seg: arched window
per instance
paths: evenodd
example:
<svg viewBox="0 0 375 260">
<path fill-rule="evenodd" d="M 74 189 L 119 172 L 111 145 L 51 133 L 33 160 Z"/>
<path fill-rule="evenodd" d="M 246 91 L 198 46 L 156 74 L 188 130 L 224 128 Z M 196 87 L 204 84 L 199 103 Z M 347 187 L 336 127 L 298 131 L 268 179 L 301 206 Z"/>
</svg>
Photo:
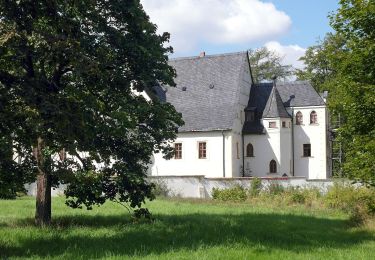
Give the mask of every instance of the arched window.
<svg viewBox="0 0 375 260">
<path fill-rule="evenodd" d="M 254 157 L 254 152 L 253 145 L 250 143 L 249 143 L 246 148 L 246 156 L 249 157 Z"/>
<path fill-rule="evenodd" d="M 310 114 L 310 124 L 316 124 L 318 123 L 317 118 L 317 113 L 314 111 L 313 110 Z"/>
<path fill-rule="evenodd" d="M 301 112 L 299 110 L 296 114 L 296 125 L 302 125 L 303 123 L 303 116 Z"/>
<path fill-rule="evenodd" d="M 269 165 L 269 169 L 270 173 L 276 173 L 277 171 L 277 165 L 275 160 L 271 160 Z"/>
</svg>

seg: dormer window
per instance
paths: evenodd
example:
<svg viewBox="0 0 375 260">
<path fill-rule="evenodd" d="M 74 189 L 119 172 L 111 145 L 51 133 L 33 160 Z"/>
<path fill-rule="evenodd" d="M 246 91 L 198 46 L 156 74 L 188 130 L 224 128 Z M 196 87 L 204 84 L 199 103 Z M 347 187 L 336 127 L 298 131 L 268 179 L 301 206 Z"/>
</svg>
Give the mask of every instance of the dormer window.
<svg viewBox="0 0 375 260">
<path fill-rule="evenodd" d="M 247 122 L 251 122 L 255 121 L 255 112 L 253 111 L 246 111 L 245 114 L 245 119 Z"/>
</svg>

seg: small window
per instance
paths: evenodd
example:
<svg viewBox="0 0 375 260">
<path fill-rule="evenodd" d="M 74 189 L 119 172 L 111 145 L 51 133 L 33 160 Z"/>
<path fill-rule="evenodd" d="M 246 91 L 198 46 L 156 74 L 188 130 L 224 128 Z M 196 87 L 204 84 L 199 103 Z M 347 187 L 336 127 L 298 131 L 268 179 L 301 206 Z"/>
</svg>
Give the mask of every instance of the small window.
<svg viewBox="0 0 375 260">
<path fill-rule="evenodd" d="M 246 148 L 246 156 L 249 157 L 254 157 L 254 152 L 253 145 L 250 143 L 249 143 Z"/>
<path fill-rule="evenodd" d="M 239 150 L 239 144 L 240 143 L 236 142 L 236 149 L 237 155 L 237 159 L 240 159 Z"/>
<path fill-rule="evenodd" d="M 246 111 L 245 114 L 246 119 L 245 117 L 245 119 L 246 121 L 251 122 L 255 121 L 255 115 L 254 111 Z"/>
<path fill-rule="evenodd" d="M 174 146 L 174 153 L 175 151 L 174 158 L 177 159 L 182 159 L 182 143 L 175 143 Z"/>
<path fill-rule="evenodd" d="M 277 165 L 275 160 L 271 160 L 269 166 L 269 172 L 272 173 L 277 173 Z"/>
<path fill-rule="evenodd" d="M 284 128 L 288 127 L 286 125 L 286 122 L 284 121 L 282 121 L 282 127 Z"/>
<path fill-rule="evenodd" d="M 269 128 L 276 128 L 276 122 L 275 121 L 271 121 L 270 123 L 269 121 Z"/>
<path fill-rule="evenodd" d="M 314 111 L 313 110 L 310 114 L 310 124 L 316 124 L 318 123 L 317 118 L 317 113 Z"/>
<path fill-rule="evenodd" d="M 302 125 L 303 123 L 303 116 L 301 112 L 299 110 L 296 114 L 296 125 Z"/>
<path fill-rule="evenodd" d="M 202 159 L 206 159 L 206 142 L 199 142 L 199 157 L 197 158 Z"/>
<path fill-rule="evenodd" d="M 306 157 L 311 157 L 311 144 L 303 144 L 303 156 Z"/>
</svg>

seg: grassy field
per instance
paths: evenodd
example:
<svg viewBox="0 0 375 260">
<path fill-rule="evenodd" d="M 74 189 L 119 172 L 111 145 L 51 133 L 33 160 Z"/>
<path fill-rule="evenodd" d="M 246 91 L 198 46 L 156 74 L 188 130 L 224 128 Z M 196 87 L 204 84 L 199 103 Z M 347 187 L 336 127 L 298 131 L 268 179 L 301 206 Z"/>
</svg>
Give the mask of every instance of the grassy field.
<svg viewBox="0 0 375 260">
<path fill-rule="evenodd" d="M 91 211 L 71 209 L 65 206 L 62 198 L 53 198 L 53 226 L 45 228 L 36 228 L 33 224 L 33 218 L 35 202 L 33 198 L 24 197 L 13 201 L 0 200 L 0 259 L 28 258 L 77 259 L 109 258 L 114 259 L 134 258 L 139 259 L 327 259 L 375 259 L 375 231 L 372 227 L 352 228 L 348 223 L 348 216 L 337 211 L 325 210 L 311 210 L 303 206 L 287 207 L 276 207 L 256 206 L 248 204 L 227 204 L 207 201 L 157 200 L 147 204 L 157 219 L 152 223 L 133 223 L 128 213 L 119 205 L 108 203 Z"/>
</svg>

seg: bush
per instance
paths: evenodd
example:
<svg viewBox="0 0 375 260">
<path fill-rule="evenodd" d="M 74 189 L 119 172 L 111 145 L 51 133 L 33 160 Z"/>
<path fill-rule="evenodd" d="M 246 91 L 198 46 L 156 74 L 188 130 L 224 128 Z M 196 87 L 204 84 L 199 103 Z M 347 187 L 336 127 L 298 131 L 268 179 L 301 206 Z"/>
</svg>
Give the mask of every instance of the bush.
<svg viewBox="0 0 375 260">
<path fill-rule="evenodd" d="M 368 217 L 375 214 L 375 191 L 373 188 L 361 187 L 354 187 L 353 185 L 346 183 L 341 183 L 337 182 L 329 189 L 325 197 L 325 202 L 329 207 L 334 208 L 340 209 L 346 212 L 350 213 L 350 220 L 357 225 L 363 224 Z"/>
<path fill-rule="evenodd" d="M 305 195 L 304 190 L 302 190 L 297 187 L 297 188 L 292 187 L 288 189 L 287 188 L 286 192 L 285 192 L 288 199 L 288 202 L 291 203 L 304 204 L 306 200 L 306 196 Z"/>
<path fill-rule="evenodd" d="M 168 197 L 170 194 L 170 190 L 167 185 L 165 181 L 161 180 L 155 180 L 152 182 L 154 185 L 152 192 L 154 196 L 163 197 Z"/>
<path fill-rule="evenodd" d="M 285 188 L 280 184 L 276 182 L 272 182 L 268 187 L 268 191 L 270 195 L 278 195 L 282 194 L 285 190 Z"/>
<path fill-rule="evenodd" d="M 212 191 L 212 196 L 214 200 L 229 201 L 237 201 L 237 202 L 241 201 L 245 201 L 247 198 L 247 194 L 246 189 L 239 185 L 233 186 L 235 187 L 225 189 L 213 188 Z"/>
<path fill-rule="evenodd" d="M 17 192 L 12 189 L 8 187 L 0 187 L 0 199 L 15 199 L 17 195 L 16 193 Z"/>
<path fill-rule="evenodd" d="M 250 187 L 250 188 L 249 192 L 250 196 L 255 197 L 259 195 L 262 189 L 262 183 L 260 178 L 255 177 L 251 182 Z"/>
<path fill-rule="evenodd" d="M 362 204 L 357 204 L 359 205 L 355 205 L 351 211 L 350 214 L 349 220 L 352 225 L 356 226 L 360 226 L 366 223 L 370 216 L 369 212 L 366 206 Z"/>
</svg>

